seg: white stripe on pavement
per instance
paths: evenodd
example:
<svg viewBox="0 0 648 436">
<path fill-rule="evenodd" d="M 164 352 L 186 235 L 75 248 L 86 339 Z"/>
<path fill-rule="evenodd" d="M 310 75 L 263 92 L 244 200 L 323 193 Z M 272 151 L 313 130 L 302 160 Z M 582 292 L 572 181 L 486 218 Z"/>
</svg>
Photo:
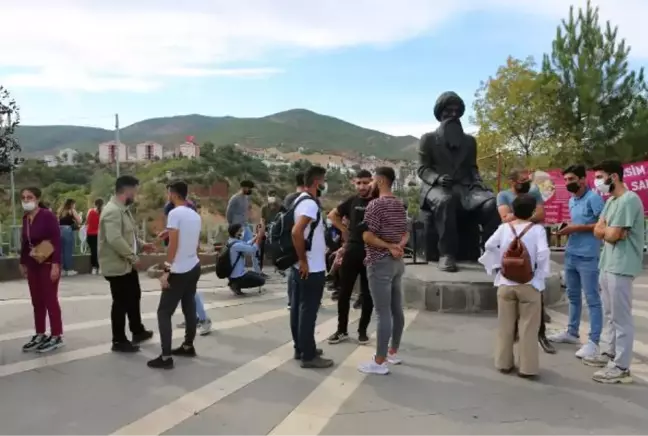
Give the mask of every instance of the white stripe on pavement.
<svg viewBox="0 0 648 436">
<path fill-rule="evenodd" d="M 648 364 L 645 363 L 636 358 L 633 358 L 631 366 L 631 372 L 632 376 L 648 383 Z M 546 309 L 552 318 L 552 324 L 555 323 L 559 324 L 561 330 L 566 330 L 568 323 L 568 317 L 561 313 L 551 309 Z M 633 346 L 633 352 L 643 356 L 648 357 L 648 345 L 635 339 Z M 579 336 L 584 344 L 587 340 L 590 326 L 588 321 L 582 320 L 580 324 Z"/>
<path fill-rule="evenodd" d="M 271 431 L 268 435 L 318 435 L 338 411 L 345 401 L 356 391 L 367 375 L 358 371 L 357 367 L 362 362 L 371 359 L 374 352 L 373 347 L 358 347 L 297 406 L 288 416 Z M 404 333 L 412 321 L 416 318 L 418 311 L 409 309 L 405 314 L 405 320 Z"/>
<path fill-rule="evenodd" d="M 251 295 L 243 297 L 233 297 L 229 300 L 204 304 L 205 310 L 216 309 L 237 306 L 259 302 L 286 298 L 286 291 L 277 291 L 257 296 Z M 111 325 L 110 317 L 106 319 L 94 320 L 70 324 L 64 324 L 64 333 L 68 332 L 94 328 Z M 34 333 L 33 329 L 11 332 L 10 333 L 0 334 L 0 342 L 31 337 Z M 148 312 L 142 314 L 142 320 L 154 319 L 158 316 L 156 312 Z"/>
<path fill-rule="evenodd" d="M 36 358 L 4 365 L 0 365 L 0 378 L 24 372 L 70 362 L 99 356 L 111 352 L 111 342 L 88 347 L 66 352 L 47 354 L 40 358 Z M 242 327 L 270 320 L 284 316 L 290 313 L 284 308 L 281 309 L 257 313 L 237 318 L 212 323 L 212 328 L 219 331 Z M 175 329 L 173 335 L 174 339 L 184 337 L 184 329 Z M 146 342 L 146 344 L 155 344 L 159 343 L 159 335 L 151 340 Z"/>
<path fill-rule="evenodd" d="M 264 355 L 259 357 L 204 386 L 181 397 L 170 403 L 115 431 L 113 435 L 159 435 L 174 428 L 179 424 L 264 376 L 292 359 L 294 355 L 294 347 L 292 341 L 284 344 Z M 321 342 L 333 333 L 337 327 L 338 317 L 334 317 L 317 326 L 316 342 Z M 349 323 L 356 321 L 359 317 L 357 313 L 350 317 Z"/>
</svg>

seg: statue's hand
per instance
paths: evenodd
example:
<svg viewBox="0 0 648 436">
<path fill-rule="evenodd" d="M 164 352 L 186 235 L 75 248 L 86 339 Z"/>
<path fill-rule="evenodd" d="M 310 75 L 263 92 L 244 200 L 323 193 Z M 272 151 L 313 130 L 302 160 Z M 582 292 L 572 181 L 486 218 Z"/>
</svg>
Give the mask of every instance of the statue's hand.
<svg viewBox="0 0 648 436">
<path fill-rule="evenodd" d="M 448 188 L 452 187 L 453 181 L 452 177 L 446 174 L 447 175 L 441 175 L 438 179 L 438 183 L 443 187 Z"/>
</svg>

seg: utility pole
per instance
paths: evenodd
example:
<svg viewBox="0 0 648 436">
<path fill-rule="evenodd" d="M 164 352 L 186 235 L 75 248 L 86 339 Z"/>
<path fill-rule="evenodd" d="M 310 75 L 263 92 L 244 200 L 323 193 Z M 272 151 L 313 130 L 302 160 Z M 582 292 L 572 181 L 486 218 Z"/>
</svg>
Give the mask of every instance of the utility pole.
<svg viewBox="0 0 648 436">
<path fill-rule="evenodd" d="M 15 199 L 15 185 L 14 172 L 15 160 L 14 151 L 12 147 L 9 152 L 10 178 L 11 200 L 12 216 L 12 220 L 14 228 L 17 224 L 17 219 Z M 7 115 L 7 126 L 11 127 L 11 111 Z M 12 232 L 14 231 L 12 228 Z"/>
<path fill-rule="evenodd" d="M 116 155 L 116 177 L 120 177 L 120 154 L 121 148 L 119 126 L 119 118 L 118 114 L 115 114 L 115 140 L 117 152 Z"/>
</svg>

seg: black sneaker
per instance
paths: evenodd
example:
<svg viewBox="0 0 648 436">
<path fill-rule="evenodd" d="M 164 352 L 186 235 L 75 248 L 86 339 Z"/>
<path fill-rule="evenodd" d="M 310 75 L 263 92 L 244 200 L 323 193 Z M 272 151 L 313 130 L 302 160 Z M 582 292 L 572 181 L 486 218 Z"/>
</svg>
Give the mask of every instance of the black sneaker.
<svg viewBox="0 0 648 436">
<path fill-rule="evenodd" d="M 235 285 L 230 283 L 228 286 L 233 293 L 237 296 L 241 296 L 245 295 L 240 288 L 239 288 Z"/>
<path fill-rule="evenodd" d="M 333 301 L 337 301 L 339 298 L 339 291 L 336 290 L 332 292 L 331 296 L 331 300 Z"/>
<path fill-rule="evenodd" d="M 137 345 L 129 341 L 125 341 L 123 342 L 114 342 L 111 349 L 113 352 L 128 353 L 135 353 L 139 351 L 140 351 L 140 347 Z"/>
<path fill-rule="evenodd" d="M 364 345 L 368 343 L 369 343 L 369 339 L 368 334 L 359 332 L 358 335 L 358 342 L 360 345 Z"/>
<path fill-rule="evenodd" d="M 138 343 L 144 342 L 151 339 L 154 335 L 153 331 L 151 331 L 145 330 L 141 332 L 136 334 L 133 334 L 133 338 L 132 342 L 137 344 Z"/>
<path fill-rule="evenodd" d="M 546 312 L 544 312 L 543 318 L 545 323 L 548 324 L 552 323 L 552 319 L 550 315 Z"/>
<path fill-rule="evenodd" d="M 350 336 L 346 333 L 344 333 L 336 332 L 328 338 L 328 343 L 331 344 L 337 344 L 348 340 Z"/>
<path fill-rule="evenodd" d="M 193 345 L 187 346 L 183 344 L 179 347 L 171 351 L 171 354 L 174 356 L 193 357 L 196 357 L 197 355 L 196 351 Z"/>
<path fill-rule="evenodd" d="M 359 298 L 354 302 L 353 307 L 353 309 L 358 310 L 362 308 L 362 300 L 363 299 Z"/>
<path fill-rule="evenodd" d="M 334 361 L 332 359 L 328 359 L 318 356 L 313 359 L 308 361 L 301 361 L 301 367 L 307 369 L 320 369 L 329 368 L 334 365 Z"/>
<path fill-rule="evenodd" d="M 300 352 L 295 351 L 294 358 L 296 360 L 301 360 L 301 356 L 302 356 Z M 323 350 L 319 348 L 317 348 L 316 351 L 316 356 L 318 356 L 318 357 L 323 355 Z"/>
<path fill-rule="evenodd" d="M 174 368 L 174 362 L 171 357 L 165 358 L 159 356 L 154 359 L 147 362 L 147 366 L 151 368 L 158 369 L 164 369 L 169 370 Z"/>
<path fill-rule="evenodd" d="M 49 352 L 55 350 L 64 346 L 63 340 L 61 336 L 51 336 L 43 341 L 35 350 L 40 353 L 44 353 Z"/>
<path fill-rule="evenodd" d="M 31 340 L 24 345 L 23 344 L 22 351 L 24 352 L 28 352 L 36 350 L 46 339 L 47 341 L 47 336 L 43 334 L 36 334 L 30 339 Z"/>
</svg>

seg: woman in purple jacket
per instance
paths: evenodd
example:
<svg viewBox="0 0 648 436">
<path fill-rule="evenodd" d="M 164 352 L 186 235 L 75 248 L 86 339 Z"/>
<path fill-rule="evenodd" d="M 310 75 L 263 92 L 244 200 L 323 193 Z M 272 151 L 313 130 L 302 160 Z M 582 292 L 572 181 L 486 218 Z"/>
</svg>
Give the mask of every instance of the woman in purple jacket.
<svg viewBox="0 0 648 436">
<path fill-rule="evenodd" d="M 63 332 L 61 310 L 58 298 L 61 258 L 61 233 L 56 216 L 40 202 L 41 192 L 39 188 L 26 188 L 21 191 L 22 206 L 25 212 L 23 219 L 22 231 L 20 265 L 21 272 L 27 279 L 34 312 L 35 334 L 28 343 L 23 346 L 23 351 L 49 352 L 63 346 Z M 44 241 L 49 241 L 53 247 L 53 252 L 49 258 L 40 263 L 30 256 L 31 250 Z M 48 316 L 51 329 L 51 336 L 46 336 L 46 320 Z"/>
</svg>

